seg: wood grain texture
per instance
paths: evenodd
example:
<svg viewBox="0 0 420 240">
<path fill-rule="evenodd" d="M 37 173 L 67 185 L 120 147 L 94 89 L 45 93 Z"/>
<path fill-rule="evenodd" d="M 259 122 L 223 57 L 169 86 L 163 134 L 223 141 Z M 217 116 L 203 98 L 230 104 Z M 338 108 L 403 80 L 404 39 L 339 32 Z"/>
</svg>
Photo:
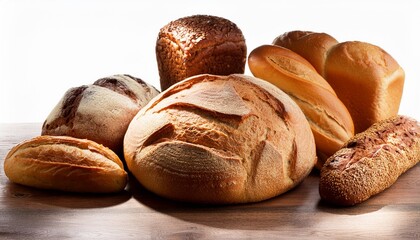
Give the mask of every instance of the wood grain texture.
<svg viewBox="0 0 420 240">
<path fill-rule="evenodd" d="M 106 239 L 236 239 L 240 238 L 255 239 L 312 239 L 316 238 L 331 239 L 368 238 L 372 236 L 379 239 L 420 239 L 420 233 L 420 170 L 419 164 L 401 176 L 397 182 L 387 190 L 363 203 L 349 208 L 337 208 L 329 206 L 320 200 L 318 189 L 319 177 L 317 172 L 313 172 L 305 181 L 296 188 L 278 197 L 260 203 L 223 206 L 204 206 L 179 203 L 161 198 L 145 190 L 131 177 L 130 182 L 125 191 L 117 194 L 75 194 L 60 192 L 38 190 L 11 183 L 4 174 L 3 161 L 6 154 L 15 144 L 40 134 L 41 124 L 0 124 L 0 239 L 93 239 L 97 238 Z"/>
</svg>

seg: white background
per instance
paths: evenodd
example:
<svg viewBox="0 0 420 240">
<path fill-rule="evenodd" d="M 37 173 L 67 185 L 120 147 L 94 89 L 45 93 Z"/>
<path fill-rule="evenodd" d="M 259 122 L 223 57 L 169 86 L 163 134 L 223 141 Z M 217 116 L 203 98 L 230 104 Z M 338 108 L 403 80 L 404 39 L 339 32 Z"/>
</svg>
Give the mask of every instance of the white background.
<svg viewBox="0 0 420 240">
<path fill-rule="evenodd" d="M 222 0 L 159 1 L 75 0 L 71 1 L 49 0 L 29 0 L 25 1 L 13 0 L 0 0 L 0 122 L 43 122 L 46 117 L 67 89 L 85 84 L 90 84 L 99 78 L 121 73 L 128 74 L 139 77 L 160 89 L 155 53 L 155 43 L 159 29 L 172 20 L 195 14 L 208 14 L 223 17 L 235 22 L 243 32 L 248 48 L 248 53 L 259 45 L 271 43 L 275 37 L 287 31 L 296 30 L 308 30 L 328 33 L 340 41 L 355 40 L 370 42 L 383 48 L 395 58 L 407 73 L 400 113 L 408 115 L 420 120 L 420 99 L 419 95 L 420 67 L 419 27 L 420 23 L 420 1 L 416 0 L 393 1 L 381 0 L 373 1 L 363 0 L 341 1 L 314 0 L 296 1 L 247 1 Z M 246 74 L 251 74 L 247 68 Z"/>
</svg>

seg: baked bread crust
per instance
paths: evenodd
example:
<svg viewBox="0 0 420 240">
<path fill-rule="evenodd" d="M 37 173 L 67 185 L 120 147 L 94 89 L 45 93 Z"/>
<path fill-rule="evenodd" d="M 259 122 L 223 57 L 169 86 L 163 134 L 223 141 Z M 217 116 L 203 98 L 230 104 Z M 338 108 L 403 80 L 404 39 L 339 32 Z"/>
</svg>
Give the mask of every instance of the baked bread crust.
<svg viewBox="0 0 420 240">
<path fill-rule="evenodd" d="M 339 97 L 348 108 L 355 122 L 355 132 L 361 132 L 365 130 L 373 124 L 380 121 L 397 115 L 402 97 L 405 74 L 403 70 L 393 58 L 386 52 L 377 46 L 368 43 L 357 41 L 350 41 L 337 44 L 329 51 L 325 66 L 325 77 L 334 89 Z"/>
<path fill-rule="evenodd" d="M 328 50 L 338 43 L 336 39 L 329 35 L 325 33 L 318 33 L 310 31 L 290 31 L 292 32 L 287 32 L 279 36 L 274 39 L 273 44 L 289 49 L 297 53 L 304 58 L 310 62 L 321 76 L 325 76 L 324 72 L 327 55 Z"/>
<path fill-rule="evenodd" d="M 357 134 L 344 145 L 339 151 L 329 158 L 321 170 L 320 175 L 321 175 L 319 189 L 320 195 L 323 200 L 333 204 L 346 206 L 358 204 L 383 191 L 392 185 L 398 178 L 402 174 L 417 164 L 420 160 L 420 123 L 413 119 L 405 116 L 398 116 L 384 120 L 373 125 L 364 132 Z"/>
<path fill-rule="evenodd" d="M 218 204 L 256 202 L 276 196 L 294 187 L 308 175 L 316 162 L 315 145 L 309 125 L 299 107 L 284 93 L 274 86 L 262 80 L 239 74 L 224 76 L 209 75 L 205 74 L 189 78 L 174 85 L 162 93 L 141 110 L 131 122 L 124 140 L 124 154 L 128 168 L 143 186 L 161 196 L 181 201 Z"/>
<path fill-rule="evenodd" d="M 402 95 L 405 76 L 404 70 L 399 65 L 395 59 L 383 49 L 379 47 L 369 43 L 357 41 L 349 41 L 340 43 L 331 36 L 325 33 L 320 33 L 305 31 L 294 31 L 287 32 L 277 37 L 273 42 L 273 44 L 287 48 L 299 54 L 311 63 L 317 70 L 329 83 L 352 116 L 355 128 L 355 134 L 365 130 L 373 124 L 380 121 L 397 115 Z"/>
<path fill-rule="evenodd" d="M 76 192 L 108 193 L 122 191 L 126 185 L 127 181 L 127 174 L 124 169 L 121 161 L 115 153 L 109 149 L 101 145 L 89 140 L 63 136 L 39 136 L 21 143 L 12 148 L 5 158 L 4 165 L 4 170 L 6 175 L 12 182 L 36 188 Z"/>
<path fill-rule="evenodd" d="M 69 89 L 51 112 L 44 122 L 42 128 L 42 135 L 62 135 L 85 139 L 89 139 L 108 147 L 118 154 L 122 155 L 123 143 L 123 138 L 129 123 L 139 110 L 148 103 L 148 101 L 159 93 L 154 87 L 137 78 L 127 75 L 113 75 L 96 81 L 91 85 L 85 85 Z"/>
<path fill-rule="evenodd" d="M 161 90 L 165 90 L 170 86 L 188 77 L 206 73 L 218 75 L 227 75 L 235 73 L 244 73 L 247 51 L 244 37 L 240 29 L 232 22 L 226 19 L 220 17 L 205 15 L 194 15 L 172 21 L 166 25 L 160 30 L 156 44 L 156 54 L 160 78 Z"/>
<path fill-rule="evenodd" d="M 327 158 L 336 152 L 348 139 L 354 135 L 354 128 L 351 116 L 344 104 L 342 103 L 326 80 L 319 75 L 311 64 L 298 54 L 288 49 L 279 46 L 271 45 L 263 45 L 253 50 L 248 57 L 248 61 L 249 67 L 253 75 L 269 82 L 280 88 L 285 92 L 297 103 L 304 113 L 310 124 L 315 140 L 318 156 L 318 160 L 316 167 L 320 169 Z"/>
</svg>

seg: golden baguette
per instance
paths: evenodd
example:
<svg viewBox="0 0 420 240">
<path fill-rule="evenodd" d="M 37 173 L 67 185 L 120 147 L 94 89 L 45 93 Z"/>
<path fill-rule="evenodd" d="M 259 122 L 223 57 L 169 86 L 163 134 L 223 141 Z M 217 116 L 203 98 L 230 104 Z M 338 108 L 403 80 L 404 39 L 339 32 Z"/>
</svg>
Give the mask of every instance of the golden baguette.
<svg viewBox="0 0 420 240">
<path fill-rule="evenodd" d="M 320 169 L 327 158 L 337 151 L 354 133 L 354 129 L 352 119 L 344 104 L 339 100 L 334 91 L 326 81 L 320 76 L 309 62 L 297 54 L 288 49 L 272 45 L 263 45 L 253 50 L 249 55 L 248 62 L 251 71 L 254 76 L 265 80 L 275 85 L 284 91 L 297 103 L 304 113 L 310 124 L 314 135 L 318 154 L 318 159 L 317 168 Z"/>
</svg>

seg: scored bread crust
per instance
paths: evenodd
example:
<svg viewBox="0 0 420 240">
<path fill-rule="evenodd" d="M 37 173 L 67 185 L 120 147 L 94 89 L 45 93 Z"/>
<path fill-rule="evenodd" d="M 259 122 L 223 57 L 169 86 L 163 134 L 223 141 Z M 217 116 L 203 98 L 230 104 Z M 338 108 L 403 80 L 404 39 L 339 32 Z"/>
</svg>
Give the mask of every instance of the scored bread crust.
<svg viewBox="0 0 420 240">
<path fill-rule="evenodd" d="M 244 37 L 241 31 L 236 24 L 226 19 L 219 17 L 207 15 L 193 15 L 172 21 L 160 29 L 156 45 L 156 54 L 160 78 L 161 90 L 165 90 L 170 86 L 188 77 L 200 74 L 205 74 L 228 75 L 234 73 L 244 73 L 247 50 Z"/>
<path fill-rule="evenodd" d="M 114 75 L 108 77 L 99 79 L 92 84 L 72 88 L 67 91 L 50 113 L 44 122 L 42 128 L 42 135 L 62 135 L 89 139 L 108 147 L 118 154 L 122 155 L 123 143 L 124 134 L 131 120 L 140 109 L 148 103 L 148 101 L 159 93 L 153 86 L 146 83 L 140 79 L 127 75 Z"/>
<path fill-rule="evenodd" d="M 114 152 L 102 145 L 86 139 L 81 139 L 65 136 L 39 136 L 21 143 L 12 148 L 5 158 L 4 169 L 7 177 L 13 182 L 24 185 L 44 189 L 48 189 L 75 192 L 117 192 L 123 190 L 127 181 L 127 174 L 124 169 L 122 162 Z"/>
<path fill-rule="evenodd" d="M 168 198 L 182 201 L 218 204 L 256 202 L 276 196 L 294 187 L 308 175 L 316 161 L 314 140 L 309 125 L 299 107 L 283 92 L 265 81 L 244 75 L 215 76 L 206 74 L 192 77 L 174 85 L 154 99 L 138 113 L 129 126 L 124 141 L 124 154 L 128 168 L 143 186 L 155 193 Z"/>
<path fill-rule="evenodd" d="M 280 88 L 285 92 L 297 103 L 304 113 L 310 124 L 314 135 L 318 154 L 318 161 L 316 167 L 320 169 L 327 158 L 336 152 L 348 139 L 354 135 L 354 128 L 352 119 L 347 109 L 337 96 L 327 81 L 320 76 L 311 64 L 302 57 L 290 50 L 279 46 L 271 45 L 262 45 L 251 52 L 248 58 L 248 64 L 253 75 L 269 82 Z"/>
<path fill-rule="evenodd" d="M 343 147 L 327 160 L 320 173 L 320 179 L 319 192 L 322 199 L 333 204 L 347 206 L 358 204 L 383 191 L 392 185 L 398 178 L 402 174 L 420 162 L 420 124 L 414 119 L 404 116 L 398 116 L 381 121 L 375 124 L 362 133 L 357 134 L 346 143 Z"/>
</svg>

